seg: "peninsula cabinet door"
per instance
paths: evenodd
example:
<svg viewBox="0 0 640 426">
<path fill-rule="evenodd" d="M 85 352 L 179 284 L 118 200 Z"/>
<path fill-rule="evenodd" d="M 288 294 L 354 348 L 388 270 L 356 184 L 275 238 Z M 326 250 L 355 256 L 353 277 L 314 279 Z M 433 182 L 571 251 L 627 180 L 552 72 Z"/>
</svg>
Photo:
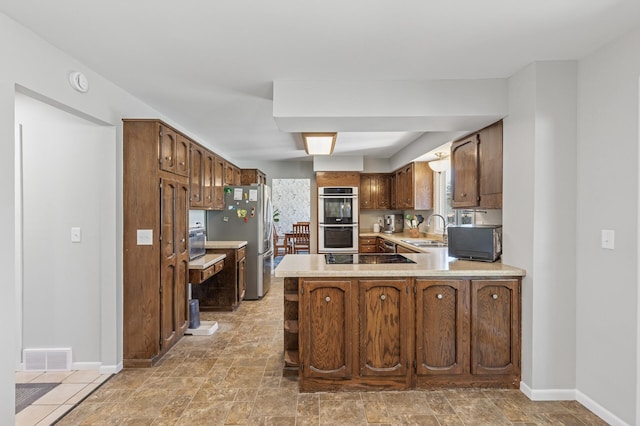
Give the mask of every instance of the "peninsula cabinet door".
<svg viewBox="0 0 640 426">
<path fill-rule="evenodd" d="M 470 362 L 469 309 L 468 280 L 432 280 L 416 279 L 416 339 L 417 375 L 451 375 L 468 374 Z"/>
<path fill-rule="evenodd" d="M 519 293 L 520 285 L 518 280 L 471 280 L 471 325 L 472 345 L 471 364 L 472 374 L 517 374 L 520 370 L 520 316 Z"/>
<path fill-rule="evenodd" d="M 354 332 L 353 310 L 351 292 L 351 280 L 322 281 L 304 280 L 300 286 L 299 309 L 299 320 L 300 358 L 302 362 L 302 376 L 309 378 L 350 378 L 353 372 Z"/>
<path fill-rule="evenodd" d="M 161 236 L 160 311 L 160 337 L 161 349 L 173 344 L 184 330 L 187 321 L 188 246 L 186 235 L 187 230 L 186 217 L 186 212 L 188 208 L 188 186 L 171 180 L 161 179 Z"/>
<path fill-rule="evenodd" d="M 405 376 L 409 373 L 410 355 L 410 344 L 412 331 L 409 301 L 409 280 L 360 280 L 358 284 L 359 293 L 360 333 L 360 376 Z"/>
</svg>

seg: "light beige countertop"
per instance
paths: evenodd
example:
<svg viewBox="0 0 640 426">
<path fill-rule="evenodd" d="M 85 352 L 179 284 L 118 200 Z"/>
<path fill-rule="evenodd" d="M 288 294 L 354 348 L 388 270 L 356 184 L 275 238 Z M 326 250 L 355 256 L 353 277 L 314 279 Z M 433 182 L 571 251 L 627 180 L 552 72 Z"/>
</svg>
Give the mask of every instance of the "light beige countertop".
<svg viewBox="0 0 640 426">
<path fill-rule="evenodd" d="M 189 262 L 189 269 L 194 269 L 201 270 L 205 269 L 226 258 L 226 254 L 220 254 L 208 253 L 203 256 L 199 258 L 193 260 Z"/>
<path fill-rule="evenodd" d="M 447 247 L 422 249 L 426 253 L 401 253 L 417 263 L 387 264 L 326 264 L 324 254 L 286 254 L 274 272 L 276 277 L 383 277 L 400 276 L 423 277 L 511 277 L 522 276 L 526 274 L 524 270 L 497 262 L 492 263 L 475 261 L 460 260 L 448 257 Z"/>
<path fill-rule="evenodd" d="M 205 241 L 205 249 L 238 249 L 246 246 L 248 241 Z"/>
</svg>

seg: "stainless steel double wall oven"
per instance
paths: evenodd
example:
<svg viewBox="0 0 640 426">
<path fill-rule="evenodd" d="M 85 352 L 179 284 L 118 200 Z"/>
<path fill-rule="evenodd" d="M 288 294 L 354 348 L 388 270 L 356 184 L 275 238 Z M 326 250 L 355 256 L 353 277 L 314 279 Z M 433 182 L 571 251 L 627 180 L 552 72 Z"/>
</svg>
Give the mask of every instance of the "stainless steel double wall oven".
<svg viewBox="0 0 640 426">
<path fill-rule="evenodd" d="M 358 187 L 319 187 L 318 192 L 318 221 L 319 225 L 318 240 L 318 253 L 358 253 Z"/>
</svg>

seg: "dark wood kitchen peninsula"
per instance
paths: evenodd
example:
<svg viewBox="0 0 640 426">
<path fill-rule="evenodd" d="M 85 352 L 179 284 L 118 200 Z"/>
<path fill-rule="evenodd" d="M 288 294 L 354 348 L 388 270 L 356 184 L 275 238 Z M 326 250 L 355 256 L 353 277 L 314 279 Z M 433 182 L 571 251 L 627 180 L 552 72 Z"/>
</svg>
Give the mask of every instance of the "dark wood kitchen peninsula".
<svg viewBox="0 0 640 426">
<path fill-rule="evenodd" d="M 285 367 L 298 369 L 300 391 L 397 389 L 452 387 L 486 387 L 519 388 L 521 375 L 521 280 L 526 271 L 499 262 L 489 263 L 458 260 L 448 257 L 446 248 L 430 248 L 427 253 L 402 253 L 411 263 L 327 264 L 324 255 L 286 255 L 274 273 L 284 279 Z"/>
</svg>

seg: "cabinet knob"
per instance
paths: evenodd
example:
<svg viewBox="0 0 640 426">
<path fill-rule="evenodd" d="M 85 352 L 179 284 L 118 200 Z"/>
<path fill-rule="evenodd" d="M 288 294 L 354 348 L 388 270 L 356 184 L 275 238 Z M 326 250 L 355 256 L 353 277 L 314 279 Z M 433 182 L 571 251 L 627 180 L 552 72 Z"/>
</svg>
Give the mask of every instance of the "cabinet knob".
<svg viewBox="0 0 640 426">
<path fill-rule="evenodd" d="M 464 197 L 468 194 L 464 193 L 459 194 L 462 196 L 460 197 Z"/>
<path fill-rule="evenodd" d="M 185 162 L 180 162 L 179 164 L 182 166 L 186 165 L 185 164 Z"/>
<path fill-rule="evenodd" d="M 183 238 L 181 239 L 181 243 L 184 243 L 186 240 L 187 239 Z"/>
<path fill-rule="evenodd" d="M 380 296 L 380 298 L 382 301 L 386 300 L 386 294 L 385 296 L 384 294 Z"/>
<path fill-rule="evenodd" d="M 441 294 L 437 294 L 437 299 L 443 299 L 443 295 Z"/>
<path fill-rule="evenodd" d="M 172 157 L 170 156 L 165 157 L 166 160 L 171 161 Z"/>
<path fill-rule="evenodd" d="M 492 297 L 494 300 L 498 299 L 498 295 L 497 294 L 493 294 Z"/>
<path fill-rule="evenodd" d="M 326 296 L 325 299 L 326 302 L 330 302 L 331 300 L 332 299 L 328 296 Z"/>
</svg>

